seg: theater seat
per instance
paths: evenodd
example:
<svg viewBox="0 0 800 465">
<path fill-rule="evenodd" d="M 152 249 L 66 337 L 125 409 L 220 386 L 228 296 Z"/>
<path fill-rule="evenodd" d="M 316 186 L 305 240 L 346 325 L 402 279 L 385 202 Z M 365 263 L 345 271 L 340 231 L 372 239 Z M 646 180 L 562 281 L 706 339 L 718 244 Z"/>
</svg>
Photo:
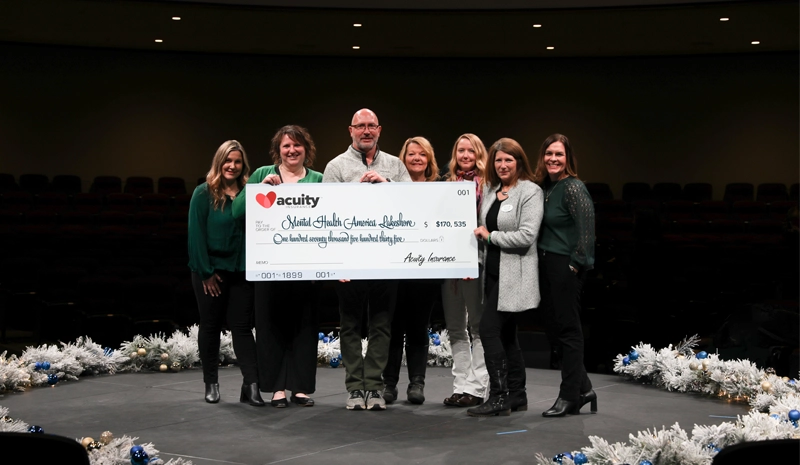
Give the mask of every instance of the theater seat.
<svg viewBox="0 0 800 465">
<path fill-rule="evenodd" d="M 25 457 L 24 462 L 30 464 L 48 464 L 55 460 L 61 463 L 73 465 L 89 465 L 90 461 L 86 449 L 74 439 L 56 435 L 32 433 L 0 432 L 0 450 L 11 452 L 24 453 Z"/>
</svg>

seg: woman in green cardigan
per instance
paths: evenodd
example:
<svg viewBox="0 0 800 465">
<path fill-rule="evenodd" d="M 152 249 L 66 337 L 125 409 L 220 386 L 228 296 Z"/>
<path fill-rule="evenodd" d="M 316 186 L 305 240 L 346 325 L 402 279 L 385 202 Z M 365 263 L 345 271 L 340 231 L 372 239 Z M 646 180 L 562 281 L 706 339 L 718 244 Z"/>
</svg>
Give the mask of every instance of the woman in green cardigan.
<svg viewBox="0 0 800 465">
<path fill-rule="evenodd" d="M 245 151 L 237 140 L 228 140 L 217 149 L 205 182 L 196 188 L 190 202 L 188 230 L 189 266 L 192 272 L 192 281 L 200 316 L 198 339 L 199 354 L 202 363 L 206 402 L 217 403 L 220 399 L 218 376 L 220 333 L 226 318 L 232 335 L 234 349 L 244 380 L 239 401 L 256 406 L 265 406 L 258 389 L 258 370 L 256 362 L 256 347 L 252 332 L 254 316 L 252 284 L 246 281 L 244 271 L 244 221 L 233 217 L 233 200 L 242 190 L 249 174 L 249 166 Z"/>
<path fill-rule="evenodd" d="M 281 283 L 259 282 L 255 283 L 256 328 L 256 341 L 258 352 L 259 384 L 263 392 L 273 392 L 271 406 L 281 408 L 288 407 L 290 401 L 301 406 L 312 407 L 315 401 L 307 395 L 315 391 L 318 331 L 318 315 L 315 284 L 310 281 L 286 281 Z M 309 168 L 313 165 L 316 149 L 312 138 L 305 128 L 295 125 L 288 125 L 279 129 L 272 139 L 270 151 L 274 164 L 257 169 L 249 179 L 247 184 L 262 183 L 277 186 L 288 183 L 316 183 L 322 181 L 322 174 Z M 245 195 L 240 195 L 233 204 L 234 216 L 244 216 L 246 203 Z M 286 389 L 292 392 L 290 399 L 286 398 Z"/>
</svg>

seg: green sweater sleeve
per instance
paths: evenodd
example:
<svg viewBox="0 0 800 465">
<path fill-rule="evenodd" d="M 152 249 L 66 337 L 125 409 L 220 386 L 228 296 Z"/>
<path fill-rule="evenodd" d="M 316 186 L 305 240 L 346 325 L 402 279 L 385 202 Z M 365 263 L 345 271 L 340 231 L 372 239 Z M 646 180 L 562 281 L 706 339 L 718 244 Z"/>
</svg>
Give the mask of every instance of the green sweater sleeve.
<svg viewBox="0 0 800 465">
<path fill-rule="evenodd" d="M 233 208 L 232 213 L 234 218 L 239 218 L 246 214 L 246 184 L 233 202 Z M 260 183 L 269 175 L 275 173 L 273 164 L 269 166 L 264 166 L 257 169 L 248 179 L 247 184 L 256 184 Z"/>
<path fill-rule="evenodd" d="M 196 188 L 191 198 L 188 217 L 188 240 L 189 266 L 192 271 L 197 273 L 204 280 L 209 278 L 214 274 L 214 269 L 211 264 L 207 248 L 207 222 L 210 206 L 210 199 L 207 188 L 207 184 L 203 183 Z"/>
</svg>

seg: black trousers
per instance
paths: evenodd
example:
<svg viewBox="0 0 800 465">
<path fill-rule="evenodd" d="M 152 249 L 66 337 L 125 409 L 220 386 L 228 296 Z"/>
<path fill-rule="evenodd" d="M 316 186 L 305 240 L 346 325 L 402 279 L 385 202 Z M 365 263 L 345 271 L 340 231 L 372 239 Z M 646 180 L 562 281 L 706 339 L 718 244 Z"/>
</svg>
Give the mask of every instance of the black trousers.
<svg viewBox="0 0 800 465">
<path fill-rule="evenodd" d="M 385 384 L 395 386 L 398 382 L 404 344 L 406 351 L 406 356 L 409 380 L 417 378 L 424 378 L 426 373 L 428 349 L 430 343 L 428 333 L 430 318 L 436 299 L 441 297 L 441 280 L 402 280 L 398 282 L 397 301 L 391 325 L 391 337 L 389 347 L 389 357 L 383 376 Z"/>
<path fill-rule="evenodd" d="M 198 334 L 198 348 L 203 370 L 204 383 L 218 383 L 218 377 L 220 334 L 226 321 L 231 332 L 234 351 L 246 385 L 258 382 L 255 341 L 252 332 L 254 324 L 253 285 L 245 279 L 245 272 L 231 272 L 216 270 L 222 281 L 218 283 L 222 293 L 217 298 L 204 293 L 202 279 L 196 273 L 192 273 L 192 283 L 198 306 L 200 318 Z"/>
<path fill-rule="evenodd" d="M 287 281 L 285 282 L 259 282 L 255 284 L 255 300 L 256 344 L 258 352 L 258 368 L 260 389 L 265 392 L 289 390 L 295 393 L 309 394 L 315 392 L 318 336 L 318 313 L 316 284 L 309 281 Z"/>
<path fill-rule="evenodd" d="M 580 318 L 580 300 L 584 277 L 584 272 L 576 274 L 569 269 L 570 260 L 569 256 L 539 251 L 539 281 L 542 297 L 541 308 L 545 319 L 550 340 L 560 343 L 562 354 L 561 372 L 562 380 L 558 397 L 568 401 L 578 402 L 580 393 L 589 391 L 592 387 L 584 366 L 584 340 Z"/>
<path fill-rule="evenodd" d="M 340 339 L 342 358 L 346 372 L 345 382 L 348 392 L 359 390 L 382 390 L 384 386 L 382 374 L 386 366 L 391 332 L 391 324 L 397 297 L 397 280 L 360 280 L 336 284 L 339 301 L 340 319 Z M 368 313 L 368 347 L 365 356 L 362 356 L 361 328 L 365 309 Z"/>
<path fill-rule="evenodd" d="M 526 382 L 525 364 L 519 344 L 517 333 L 518 329 L 518 319 L 522 312 L 504 312 L 498 311 L 499 291 L 498 278 L 487 273 L 485 277 L 484 296 L 484 310 L 481 318 L 479 331 L 481 336 L 487 368 L 491 365 L 495 367 L 500 365 L 504 360 L 508 370 L 508 388 L 510 392 L 524 391 Z M 496 375 L 490 368 L 490 378 Z"/>
</svg>

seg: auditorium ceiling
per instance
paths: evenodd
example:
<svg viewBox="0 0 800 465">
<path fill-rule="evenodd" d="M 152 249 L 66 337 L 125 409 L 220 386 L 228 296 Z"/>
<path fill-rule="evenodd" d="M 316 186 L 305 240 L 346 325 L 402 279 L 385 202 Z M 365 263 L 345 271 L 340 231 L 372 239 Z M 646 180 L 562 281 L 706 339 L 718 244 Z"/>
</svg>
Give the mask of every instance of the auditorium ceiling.
<svg viewBox="0 0 800 465">
<path fill-rule="evenodd" d="M 688 2 L 679 0 L 370 0 L 176 0 L 154 1 L 122 0 L 17 0 L 0 2 L 0 42 L 157 51 L 355 57 L 460 57 L 485 58 L 646 56 L 784 52 L 799 51 L 798 2 L 781 0 Z"/>
</svg>

